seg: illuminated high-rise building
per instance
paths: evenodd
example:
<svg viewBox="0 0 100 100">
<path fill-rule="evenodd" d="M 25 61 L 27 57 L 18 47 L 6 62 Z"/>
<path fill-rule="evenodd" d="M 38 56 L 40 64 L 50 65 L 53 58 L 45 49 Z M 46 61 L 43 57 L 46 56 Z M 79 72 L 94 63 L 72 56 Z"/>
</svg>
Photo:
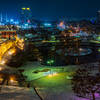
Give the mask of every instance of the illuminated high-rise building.
<svg viewBox="0 0 100 100">
<path fill-rule="evenodd" d="M 5 16 L 5 14 L 3 15 L 1 11 L 0 16 L 0 24 L 2 24 L 2 25 L 7 23 L 8 19 L 7 14 L 7 12 Z"/>
<path fill-rule="evenodd" d="M 29 8 L 24 7 L 22 8 L 21 9 L 21 18 L 20 23 L 23 27 L 25 25 L 27 27 L 31 24 L 32 16 L 31 9 Z"/>
<path fill-rule="evenodd" d="M 0 18 L 0 22 L 2 22 L 3 21 L 2 14 L 1 12 Z"/>
</svg>

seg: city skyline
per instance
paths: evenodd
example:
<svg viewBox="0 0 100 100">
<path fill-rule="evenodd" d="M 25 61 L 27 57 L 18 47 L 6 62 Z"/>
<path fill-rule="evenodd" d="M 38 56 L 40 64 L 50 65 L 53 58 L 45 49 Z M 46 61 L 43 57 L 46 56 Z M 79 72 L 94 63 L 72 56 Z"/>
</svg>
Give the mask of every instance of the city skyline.
<svg viewBox="0 0 100 100">
<path fill-rule="evenodd" d="M 0 5 L 0 100 L 100 100 L 100 4 L 100 0 L 1 0 Z"/>
<path fill-rule="evenodd" d="M 95 1 L 91 0 L 83 0 L 85 1 L 75 0 L 76 1 L 72 0 L 68 1 L 69 0 L 58 0 L 60 1 L 54 0 L 27 0 L 29 1 L 25 0 L 15 0 L 17 1 L 11 0 L 3 0 L 5 1 L 1 1 L 0 6 L 0 13 L 1 11 L 4 15 L 6 11 L 7 15 L 8 13 L 8 17 L 17 18 L 19 17 L 19 15 L 21 7 L 27 6 L 25 7 L 30 7 L 33 15 L 34 17 L 34 18 L 38 19 L 51 20 L 49 19 L 53 20 L 63 18 L 88 18 L 95 17 L 98 10 L 100 9 L 99 6 L 100 1 L 96 0 Z"/>
</svg>

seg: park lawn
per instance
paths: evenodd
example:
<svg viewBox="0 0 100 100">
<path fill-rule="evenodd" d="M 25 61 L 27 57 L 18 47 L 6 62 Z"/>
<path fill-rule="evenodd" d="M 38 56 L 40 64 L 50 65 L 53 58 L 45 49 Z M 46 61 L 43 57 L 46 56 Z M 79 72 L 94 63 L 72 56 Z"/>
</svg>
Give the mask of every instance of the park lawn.
<svg viewBox="0 0 100 100">
<path fill-rule="evenodd" d="M 100 41 L 95 40 L 91 40 L 90 42 L 100 44 Z"/>
<path fill-rule="evenodd" d="M 65 77 L 67 77 L 68 74 L 69 76 L 69 73 L 65 72 L 61 73 L 56 74 L 58 75 L 51 76 L 47 75 L 49 76 L 42 77 L 42 78 L 31 81 L 31 86 L 33 86 L 43 88 L 49 88 L 60 87 L 64 87 L 68 84 L 71 84 L 71 80 L 69 80 Z"/>
</svg>

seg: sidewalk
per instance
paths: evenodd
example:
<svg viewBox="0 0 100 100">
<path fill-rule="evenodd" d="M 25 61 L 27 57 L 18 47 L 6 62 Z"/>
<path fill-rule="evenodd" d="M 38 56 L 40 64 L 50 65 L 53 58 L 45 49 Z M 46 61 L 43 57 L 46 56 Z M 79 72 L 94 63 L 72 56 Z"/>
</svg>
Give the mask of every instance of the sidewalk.
<svg viewBox="0 0 100 100">
<path fill-rule="evenodd" d="M 0 100 L 40 100 L 36 94 L 35 95 L 34 89 L 32 92 L 31 90 L 27 88 L 22 88 L 24 87 L 20 88 L 22 87 L 8 86 L 3 86 L 3 87 L 0 93 Z"/>
</svg>

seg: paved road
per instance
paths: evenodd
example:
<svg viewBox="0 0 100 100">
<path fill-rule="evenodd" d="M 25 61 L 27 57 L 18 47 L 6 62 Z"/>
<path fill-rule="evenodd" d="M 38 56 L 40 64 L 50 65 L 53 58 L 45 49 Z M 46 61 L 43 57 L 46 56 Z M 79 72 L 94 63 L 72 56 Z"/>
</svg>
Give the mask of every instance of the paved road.
<svg viewBox="0 0 100 100">
<path fill-rule="evenodd" d="M 27 88 L 23 88 L 11 86 L 6 87 L 5 85 L 2 89 L 2 91 L 0 93 L 0 100 L 41 100 L 39 98 L 35 93 L 33 89 L 31 90 Z"/>
</svg>

